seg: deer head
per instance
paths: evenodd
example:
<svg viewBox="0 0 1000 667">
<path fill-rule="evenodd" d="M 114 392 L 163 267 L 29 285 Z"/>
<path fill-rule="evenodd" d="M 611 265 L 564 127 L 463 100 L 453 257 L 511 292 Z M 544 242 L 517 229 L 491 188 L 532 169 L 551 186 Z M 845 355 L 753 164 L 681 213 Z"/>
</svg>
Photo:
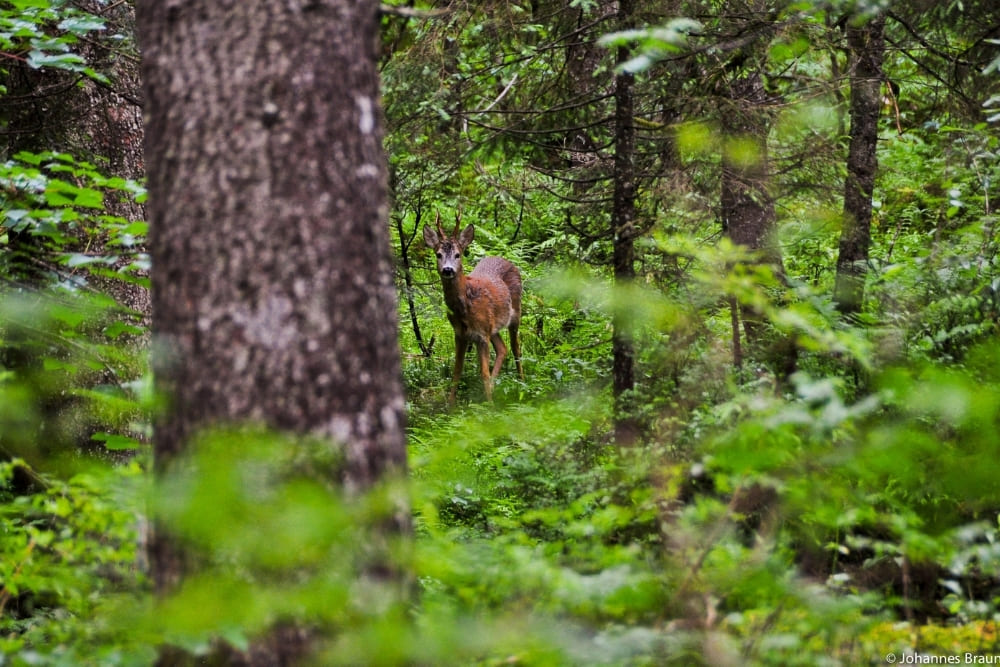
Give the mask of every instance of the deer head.
<svg viewBox="0 0 1000 667">
<path fill-rule="evenodd" d="M 438 273 L 444 279 L 453 279 L 463 274 L 462 259 L 465 249 L 472 243 L 474 236 L 474 227 L 471 223 L 459 233 L 461 213 L 457 215 L 455 227 L 451 235 L 446 234 L 441 225 L 440 214 L 438 211 L 436 221 L 436 231 L 428 225 L 424 227 L 423 234 L 425 244 L 436 252 Z"/>
</svg>

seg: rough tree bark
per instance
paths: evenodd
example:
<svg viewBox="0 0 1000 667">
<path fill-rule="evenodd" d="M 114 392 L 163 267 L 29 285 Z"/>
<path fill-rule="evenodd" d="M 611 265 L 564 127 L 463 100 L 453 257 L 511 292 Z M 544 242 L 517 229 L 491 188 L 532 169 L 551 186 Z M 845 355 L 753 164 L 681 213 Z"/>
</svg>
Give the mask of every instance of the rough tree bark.
<svg viewBox="0 0 1000 667">
<path fill-rule="evenodd" d="M 364 489 L 388 473 L 405 469 L 404 406 L 397 335 L 396 298 L 389 245 L 387 180 L 377 73 L 377 0 L 272 1 L 264 0 L 177 0 L 139 3 L 137 20 L 143 57 L 152 273 L 155 384 L 168 401 L 154 429 L 155 470 L 162 475 L 187 448 L 194 433 L 210 425 L 246 422 L 327 439 L 344 450 L 345 468 L 334 475 L 350 490 Z M 160 593 L 171 591 L 187 574 L 184 551 L 163 532 L 154 530 L 150 551 L 155 586 Z M 293 661 L 304 648 L 295 633 L 278 640 L 247 664 L 281 664 Z M 409 523 L 404 511 L 396 526 L 405 529 Z"/>
<path fill-rule="evenodd" d="M 721 115 L 722 125 L 728 144 L 723 154 L 720 204 L 721 208 L 723 229 L 732 241 L 759 253 L 762 260 L 777 267 L 782 263 L 780 250 L 775 238 L 776 218 L 773 199 L 769 190 L 770 182 L 767 140 L 770 127 L 769 100 L 759 69 L 731 81 L 728 94 L 732 107 Z"/>
<path fill-rule="evenodd" d="M 719 94 L 723 103 L 719 117 L 725 143 L 723 150 L 720 205 L 723 230 L 733 242 L 756 252 L 760 261 L 770 264 L 778 274 L 782 272 L 782 258 L 776 235 L 776 216 L 772 193 L 768 141 L 776 99 L 766 89 L 763 74 L 766 70 L 768 49 L 775 30 L 767 4 L 759 0 L 748 0 L 729 9 L 742 15 L 736 33 L 747 35 L 745 45 L 731 53 Z"/>
<path fill-rule="evenodd" d="M 850 72 L 851 91 L 850 98 L 851 129 L 845 182 L 843 227 L 840 240 L 834 291 L 834 302 L 839 311 L 849 316 L 857 314 L 862 308 L 868 264 L 871 233 L 872 199 L 877 163 L 878 120 L 881 106 L 882 65 L 885 46 L 884 32 L 885 16 L 880 15 L 863 24 L 850 24 L 846 30 L 851 61 Z"/>
<path fill-rule="evenodd" d="M 615 285 L 621 287 L 627 287 L 635 278 L 634 253 L 636 202 L 634 99 L 634 75 L 623 70 L 615 76 L 615 120 L 613 182 L 613 205 L 611 219 L 613 246 L 613 266 Z M 616 441 L 620 444 L 630 444 L 637 437 L 635 420 L 629 416 L 630 410 L 623 397 L 634 388 L 634 362 L 635 354 L 631 336 L 622 313 L 616 310 L 613 320 L 612 346 L 613 364 L 613 393 L 616 405 L 615 430 Z M 634 8 L 634 0 L 618 0 L 618 21 L 620 30 L 630 27 Z M 616 61 L 619 66 L 629 59 L 629 49 L 622 47 L 617 49 Z"/>
<path fill-rule="evenodd" d="M 107 73 L 112 83 L 106 86 L 88 80 L 79 90 L 80 108 L 78 112 L 80 123 L 74 132 L 78 143 L 101 156 L 109 174 L 139 181 L 145 176 L 139 59 L 134 39 L 130 38 L 112 48 L 114 41 L 87 45 L 85 56 L 101 71 Z M 103 3 L 96 0 L 82 0 L 77 6 L 104 18 L 111 33 L 133 37 L 135 33 L 135 3 Z M 151 297 L 148 289 L 134 283 L 112 279 L 102 279 L 99 286 L 110 293 L 119 304 L 134 311 L 148 327 L 151 311 Z M 147 219 L 145 208 L 130 198 L 108 198 L 105 202 L 105 213 L 132 221 Z M 114 267 L 119 268 L 131 262 L 135 257 L 125 256 Z M 145 248 L 134 248 L 135 252 L 144 252 Z"/>
<path fill-rule="evenodd" d="M 768 138 L 772 122 L 774 98 L 765 87 L 764 76 L 769 44 L 774 31 L 766 5 L 758 0 L 749 0 L 730 9 L 739 18 L 731 29 L 737 34 L 745 35 L 744 43 L 729 55 L 718 89 L 721 106 L 719 116 L 724 143 L 721 157 L 720 210 L 722 230 L 734 243 L 754 252 L 753 262 L 769 265 L 778 277 L 783 275 L 782 257 L 776 234 L 776 213 L 772 194 Z M 742 368 L 744 353 L 763 358 L 763 319 L 758 311 L 732 297 L 730 301 L 732 328 L 733 363 L 738 370 Z M 740 329 L 741 323 L 747 346 L 742 345 Z"/>
<path fill-rule="evenodd" d="M 723 148 L 721 172 L 720 212 L 723 232 L 736 244 L 760 253 L 764 261 L 773 261 L 775 255 L 780 264 L 780 254 L 768 251 L 777 245 L 773 243 L 775 216 L 774 204 L 768 189 L 767 139 L 770 123 L 766 109 L 767 97 L 760 70 L 749 70 L 729 82 L 723 93 L 729 104 L 719 118 L 726 142 Z M 748 342 L 757 338 L 757 315 L 731 297 L 733 364 L 738 369 L 742 369 L 743 353 L 739 331 L 741 320 Z M 761 47 L 757 45 L 747 46 L 748 50 Z"/>
<path fill-rule="evenodd" d="M 720 206 L 723 230 L 734 243 L 746 247 L 756 254 L 755 261 L 768 266 L 781 282 L 785 277 L 781 250 L 777 235 L 777 221 L 771 183 L 768 137 L 773 117 L 773 106 L 777 100 L 767 91 L 763 77 L 769 44 L 774 31 L 766 4 L 753 0 L 746 4 L 747 14 L 757 20 L 745 28 L 756 35 L 733 55 L 730 66 L 735 71 L 722 93 L 728 104 L 723 108 L 720 119 L 726 143 L 722 159 Z M 796 370 L 798 354 L 793 335 L 764 336 L 764 320 L 759 311 L 732 298 L 730 304 L 732 310 L 734 366 L 740 370 L 745 353 L 767 362 L 775 372 L 779 386 Z M 741 344 L 739 326 L 741 322 L 747 346 Z"/>
<path fill-rule="evenodd" d="M 767 141 L 770 125 L 770 115 L 766 107 L 769 102 L 760 71 L 753 70 L 734 80 L 727 91 L 732 108 L 721 115 L 721 124 L 728 143 L 723 152 L 720 203 L 723 230 L 732 241 L 757 253 L 760 261 L 771 266 L 778 275 L 783 275 L 781 251 L 776 238 L 776 217 L 773 199 L 769 191 L 770 181 Z M 750 308 L 740 305 L 732 298 L 734 365 L 739 369 L 742 364 L 742 348 L 740 344 L 738 324 L 742 321 L 747 342 L 752 345 L 760 340 L 760 315 Z"/>
</svg>

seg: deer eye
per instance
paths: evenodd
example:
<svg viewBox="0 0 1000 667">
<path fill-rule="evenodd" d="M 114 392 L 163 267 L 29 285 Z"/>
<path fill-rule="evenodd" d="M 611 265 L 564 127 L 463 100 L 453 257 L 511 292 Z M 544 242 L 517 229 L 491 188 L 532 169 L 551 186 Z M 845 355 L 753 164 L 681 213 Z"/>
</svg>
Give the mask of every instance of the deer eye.
<svg viewBox="0 0 1000 667">
<path fill-rule="evenodd" d="M 439 259 L 443 257 L 443 253 L 439 251 L 436 254 Z"/>
</svg>

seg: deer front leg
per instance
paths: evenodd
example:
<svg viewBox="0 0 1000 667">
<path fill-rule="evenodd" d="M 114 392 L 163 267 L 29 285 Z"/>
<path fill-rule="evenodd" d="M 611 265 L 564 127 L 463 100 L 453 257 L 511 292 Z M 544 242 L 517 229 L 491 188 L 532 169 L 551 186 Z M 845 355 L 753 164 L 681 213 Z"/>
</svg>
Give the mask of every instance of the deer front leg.
<svg viewBox="0 0 1000 667">
<path fill-rule="evenodd" d="M 492 373 L 492 378 L 495 380 L 498 376 L 500 372 L 502 364 L 507 354 L 507 349 L 499 333 L 491 335 L 491 341 L 496 352 L 496 358 L 494 362 Z"/>
<path fill-rule="evenodd" d="M 489 343 L 485 340 L 476 340 L 477 349 L 479 354 L 480 372 L 483 382 L 485 395 L 487 401 L 492 401 L 492 380 L 489 367 Z"/>
<path fill-rule="evenodd" d="M 449 397 L 449 404 L 452 408 L 456 404 L 457 390 L 460 380 L 463 368 L 465 356 L 468 344 L 467 339 L 456 331 L 455 334 L 455 361 L 453 375 Z"/>
</svg>

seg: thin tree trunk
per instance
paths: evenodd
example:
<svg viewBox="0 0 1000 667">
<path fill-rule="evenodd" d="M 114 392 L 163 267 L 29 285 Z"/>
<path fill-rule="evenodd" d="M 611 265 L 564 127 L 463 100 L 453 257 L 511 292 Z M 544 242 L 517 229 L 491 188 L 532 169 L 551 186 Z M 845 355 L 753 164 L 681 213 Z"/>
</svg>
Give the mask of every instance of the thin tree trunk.
<svg viewBox="0 0 1000 667">
<path fill-rule="evenodd" d="M 770 179 L 767 140 L 770 127 L 769 100 L 759 71 L 752 71 L 732 82 L 728 91 L 731 105 L 722 115 L 722 126 L 728 143 L 723 153 L 722 168 L 721 205 L 723 229 L 732 241 L 760 254 L 760 258 L 781 272 L 782 260 L 776 237 L 776 217 L 773 198 L 770 192 Z"/>
<path fill-rule="evenodd" d="M 740 307 L 736 297 L 730 297 L 731 325 L 731 336 L 733 351 L 733 364 L 737 372 L 741 372 L 743 368 L 743 355 L 740 332 Z"/>
<path fill-rule="evenodd" d="M 400 242 L 400 256 L 403 270 L 404 288 L 408 311 L 411 323 L 417 343 L 423 355 L 428 358 L 431 356 L 435 339 L 433 335 L 429 345 L 424 342 L 418 320 L 413 295 L 413 282 L 412 271 L 408 252 L 417 233 L 420 228 L 421 214 L 418 210 L 415 222 L 414 233 L 408 240 L 405 235 L 401 216 L 396 218 L 396 227 Z"/>
<path fill-rule="evenodd" d="M 735 244 L 741 245 L 756 253 L 755 261 L 769 266 L 776 277 L 783 282 L 785 278 L 781 249 L 777 236 L 777 221 L 772 191 L 768 142 L 774 99 L 765 87 L 763 78 L 771 30 L 762 30 L 754 41 L 747 45 L 738 58 L 742 71 L 737 73 L 722 93 L 730 105 L 722 110 L 721 122 L 726 142 L 723 153 L 720 204 L 723 230 Z M 748 355 L 768 362 L 776 373 L 779 386 L 795 371 L 797 364 L 797 350 L 794 337 L 777 334 L 770 339 L 765 338 L 765 323 L 762 314 L 756 309 L 733 299 L 731 303 L 734 366 L 739 370 Z M 748 5 L 748 10 L 763 21 L 769 19 L 764 5 L 755 0 Z M 741 346 L 739 326 L 741 321 L 747 345 Z"/>
<path fill-rule="evenodd" d="M 752 71 L 732 82 L 728 93 L 732 106 L 722 115 L 722 124 L 728 144 L 724 148 L 720 200 L 723 230 L 733 242 L 758 253 L 760 261 L 771 265 L 778 274 L 782 274 L 782 258 L 776 238 L 776 218 L 773 200 L 770 191 L 767 139 L 770 125 L 768 113 L 765 107 L 768 102 L 760 72 Z M 747 341 L 751 345 L 758 341 L 761 327 L 760 315 L 741 305 L 739 311 Z"/>
<path fill-rule="evenodd" d="M 885 46 L 884 33 L 885 17 L 881 14 L 863 25 L 851 25 L 846 29 L 852 64 L 850 72 L 851 87 L 850 104 L 851 127 L 844 195 L 844 209 L 843 228 L 840 240 L 834 291 L 834 302 L 839 311 L 850 317 L 860 312 L 863 304 L 871 238 L 872 197 L 877 166 L 877 150 L 878 121 L 881 103 L 882 64 Z"/>
<path fill-rule="evenodd" d="M 613 180 L 614 186 L 611 222 L 613 237 L 613 268 L 616 287 L 628 287 L 635 278 L 634 253 L 636 202 L 634 100 L 634 74 L 623 71 L 615 76 L 615 146 Z M 634 388 L 634 350 L 631 333 L 620 310 L 616 309 L 613 321 L 612 345 L 613 363 L 613 392 L 615 399 L 615 436 L 618 444 L 630 444 L 637 436 L 637 426 L 624 396 Z M 618 20 L 621 30 L 629 26 L 634 8 L 633 0 L 620 0 L 618 4 Z M 616 61 L 619 66 L 629 59 L 629 49 L 622 47 L 617 50 Z"/>
</svg>

